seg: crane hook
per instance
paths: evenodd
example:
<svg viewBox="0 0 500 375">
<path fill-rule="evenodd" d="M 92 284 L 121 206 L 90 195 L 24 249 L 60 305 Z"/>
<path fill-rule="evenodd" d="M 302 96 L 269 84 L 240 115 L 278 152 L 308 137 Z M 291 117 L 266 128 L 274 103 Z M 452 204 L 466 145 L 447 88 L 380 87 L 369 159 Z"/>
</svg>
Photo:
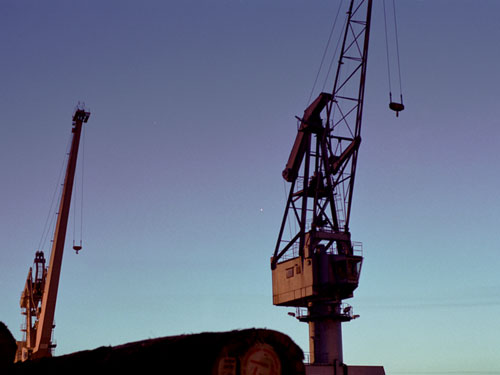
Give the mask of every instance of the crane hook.
<svg viewBox="0 0 500 375">
<path fill-rule="evenodd" d="M 80 245 L 76 245 L 74 240 L 73 243 L 73 248 L 75 251 L 77 255 L 78 253 L 82 248 L 82 244 L 80 240 Z"/>
<path fill-rule="evenodd" d="M 389 108 L 394 111 L 396 112 L 396 116 L 397 118 L 399 116 L 399 112 L 403 111 L 405 108 L 403 101 L 402 95 L 400 95 L 401 102 L 400 103 L 392 101 L 392 94 L 391 92 L 389 93 L 390 99 Z"/>
<path fill-rule="evenodd" d="M 398 117 L 399 116 L 399 112 L 404 110 L 405 107 L 404 106 L 402 103 L 392 102 L 389 103 L 389 108 L 394 111 L 396 112 L 396 116 Z"/>
</svg>

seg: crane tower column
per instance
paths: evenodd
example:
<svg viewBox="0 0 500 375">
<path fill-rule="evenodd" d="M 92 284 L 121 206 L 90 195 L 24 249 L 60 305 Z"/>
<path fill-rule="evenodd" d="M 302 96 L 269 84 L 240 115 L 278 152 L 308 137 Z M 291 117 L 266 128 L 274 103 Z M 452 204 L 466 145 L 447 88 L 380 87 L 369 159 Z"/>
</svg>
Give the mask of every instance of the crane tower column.
<svg viewBox="0 0 500 375">
<path fill-rule="evenodd" d="M 340 304 L 335 304 L 331 305 L 322 303 L 312 304 L 308 307 L 309 316 L 305 319 L 300 320 L 308 322 L 309 328 L 310 354 L 310 362 L 314 363 L 343 364 L 342 336 L 341 320 L 337 313 L 340 312 Z"/>
</svg>

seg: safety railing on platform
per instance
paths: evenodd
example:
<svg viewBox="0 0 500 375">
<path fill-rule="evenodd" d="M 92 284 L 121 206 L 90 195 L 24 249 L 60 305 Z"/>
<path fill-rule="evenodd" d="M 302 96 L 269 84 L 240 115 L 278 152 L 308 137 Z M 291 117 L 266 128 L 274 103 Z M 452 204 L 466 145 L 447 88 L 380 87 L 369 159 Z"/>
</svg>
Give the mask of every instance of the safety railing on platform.
<svg viewBox="0 0 500 375">
<path fill-rule="evenodd" d="M 278 263 L 281 263 L 288 260 L 295 258 L 299 256 L 299 242 L 294 243 L 280 259 Z M 362 242 L 357 241 L 353 241 L 352 243 L 353 255 L 358 256 L 363 256 L 363 246 Z M 334 243 L 327 251 L 328 254 L 338 254 L 337 248 Z"/>
</svg>

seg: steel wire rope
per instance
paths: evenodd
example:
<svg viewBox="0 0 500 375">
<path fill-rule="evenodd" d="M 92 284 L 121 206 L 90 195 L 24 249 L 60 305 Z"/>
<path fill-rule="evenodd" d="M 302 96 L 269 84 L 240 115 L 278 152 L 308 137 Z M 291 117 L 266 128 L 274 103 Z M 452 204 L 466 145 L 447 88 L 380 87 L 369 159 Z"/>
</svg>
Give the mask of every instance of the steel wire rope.
<svg viewBox="0 0 500 375">
<path fill-rule="evenodd" d="M 55 220 L 54 208 L 53 208 L 55 200 L 58 190 L 61 191 L 61 184 L 64 167 L 66 164 L 68 157 L 69 148 L 71 143 L 71 134 L 68 139 L 67 145 L 66 147 L 65 156 L 61 165 L 57 181 L 56 187 L 52 195 L 51 201 L 48 212 L 42 232 L 38 247 L 38 250 L 42 250 L 46 243 L 49 233 L 53 226 L 54 218 Z M 60 194 L 59 199 L 60 201 Z"/>
<path fill-rule="evenodd" d="M 339 33 L 339 37 L 333 54 L 327 71 L 324 82 L 323 83 L 322 90 L 323 92 L 325 88 L 331 71 L 335 61 L 335 59 L 337 55 L 338 49 L 341 43 L 343 37 L 342 33 Z M 344 30 L 347 22 L 348 17 L 344 18 L 344 23 L 342 27 L 342 30 Z"/>
<path fill-rule="evenodd" d="M 73 246 L 75 246 L 76 230 L 76 208 L 75 210 L 76 204 L 77 188 L 77 184 L 74 184 L 73 188 L 72 201 L 73 211 L 72 209 L 73 215 Z"/>
<path fill-rule="evenodd" d="M 80 202 L 78 202 L 78 194 L 77 183 L 74 184 L 73 199 L 73 246 L 77 245 L 76 244 L 77 234 L 76 230 L 77 222 L 77 207 L 79 210 L 80 215 L 79 220 L 79 243 L 82 247 L 83 229 L 83 205 L 84 183 L 84 171 L 85 149 L 85 127 L 82 127 L 82 132 L 80 154 L 81 152 L 80 171 Z M 80 204 L 78 208 L 78 203 Z"/>
<path fill-rule="evenodd" d="M 312 96 L 321 72 L 326 55 L 328 51 L 332 36 L 336 27 L 337 21 L 340 11 L 342 4 L 342 0 L 340 0 L 338 9 L 328 38 L 322 57 L 313 85 L 313 86 L 310 93 L 306 106 L 310 103 Z M 327 75 L 327 78 L 330 70 L 329 68 Z M 323 87 L 325 86 L 324 84 Z"/>
<path fill-rule="evenodd" d="M 399 41 L 397 23 L 396 11 L 395 0 L 393 0 L 393 8 L 394 24 L 395 30 L 396 46 L 396 50 L 398 66 L 399 83 L 400 89 L 400 95 L 401 103 L 403 102 L 402 95 L 402 88 L 401 67 L 400 60 L 399 45 Z"/>
<path fill-rule="evenodd" d="M 386 8 L 386 4 L 385 0 L 383 0 L 383 5 L 384 21 L 385 39 L 386 49 L 387 69 L 388 79 L 389 91 L 390 101 L 392 101 L 392 90 L 391 79 L 390 64 L 389 49 L 388 36 L 387 23 Z"/>
<path fill-rule="evenodd" d="M 83 238 L 83 210 L 84 204 L 83 206 L 84 200 L 84 186 L 85 154 L 85 145 L 86 131 L 84 126 L 83 133 L 82 142 L 81 173 L 81 197 L 80 218 L 80 245 L 82 244 Z"/>
<path fill-rule="evenodd" d="M 403 103 L 402 86 L 402 81 L 401 68 L 399 46 L 399 40 L 397 22 L 396 9 L 395 0 L 393 0 L 392 4 L 393 10 L 393 16 L 394 30 L 396 53 L 396 58 L 398 74 L 399 92 L 400 96 L 401 104 Z M 385 0 L 383 0 L 384 23 L 385 37 L 386 48 L 387 68 L 388 75 L 389 93 L 391 103 L 392 101 L 392 92 L 391 75 L 392 77 L 390 66 L 390 53 L 389 46 L 387 14 L 386 4 Z"/>
<path fill-rule="evenodd" d="M 285 180 L 283 179 L 284 196 L 285 200 L 285 205 L 287 205 L 288 199 L 287 191 L 286 186 Z M 289 219 L 287 218 L 289 234 L 291 236 L 288 238 L 292 239 L 293 238 L 292 233 L 292 229 L 291 224 Z M 290 208 L 287 208 L 287 210 L 290 210 Z"/>
</svg>

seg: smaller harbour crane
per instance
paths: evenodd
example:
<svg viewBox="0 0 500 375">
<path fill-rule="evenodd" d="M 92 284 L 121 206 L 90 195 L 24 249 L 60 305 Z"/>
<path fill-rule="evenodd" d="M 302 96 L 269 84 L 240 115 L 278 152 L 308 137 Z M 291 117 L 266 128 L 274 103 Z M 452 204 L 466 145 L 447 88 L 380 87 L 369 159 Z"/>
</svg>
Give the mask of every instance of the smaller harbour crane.
<svg viewBox="0 0 500 375">
<path fill-rule="evenodd" d="M 23 361 L 51 356 L 55 345 L 52 339 L 52 334 L 54 326 L 54 318 L 62 261 L 74 180 L 81 134 L 83 124 L 88 122 L 90 113 L 81 106 L 77 106 L 72 119 L 72 141 L 60 201 L 49 264 L 47 268 L 44 253 L 40 250 L 36 251 L 34 262 L 34 269 L 30 267 L 25 286 L 20 299 L 20 306 L 26 319 L 25 334 L 25 340 L 19 341 L 16 356 L 16 361 Z"/>
</svg>

